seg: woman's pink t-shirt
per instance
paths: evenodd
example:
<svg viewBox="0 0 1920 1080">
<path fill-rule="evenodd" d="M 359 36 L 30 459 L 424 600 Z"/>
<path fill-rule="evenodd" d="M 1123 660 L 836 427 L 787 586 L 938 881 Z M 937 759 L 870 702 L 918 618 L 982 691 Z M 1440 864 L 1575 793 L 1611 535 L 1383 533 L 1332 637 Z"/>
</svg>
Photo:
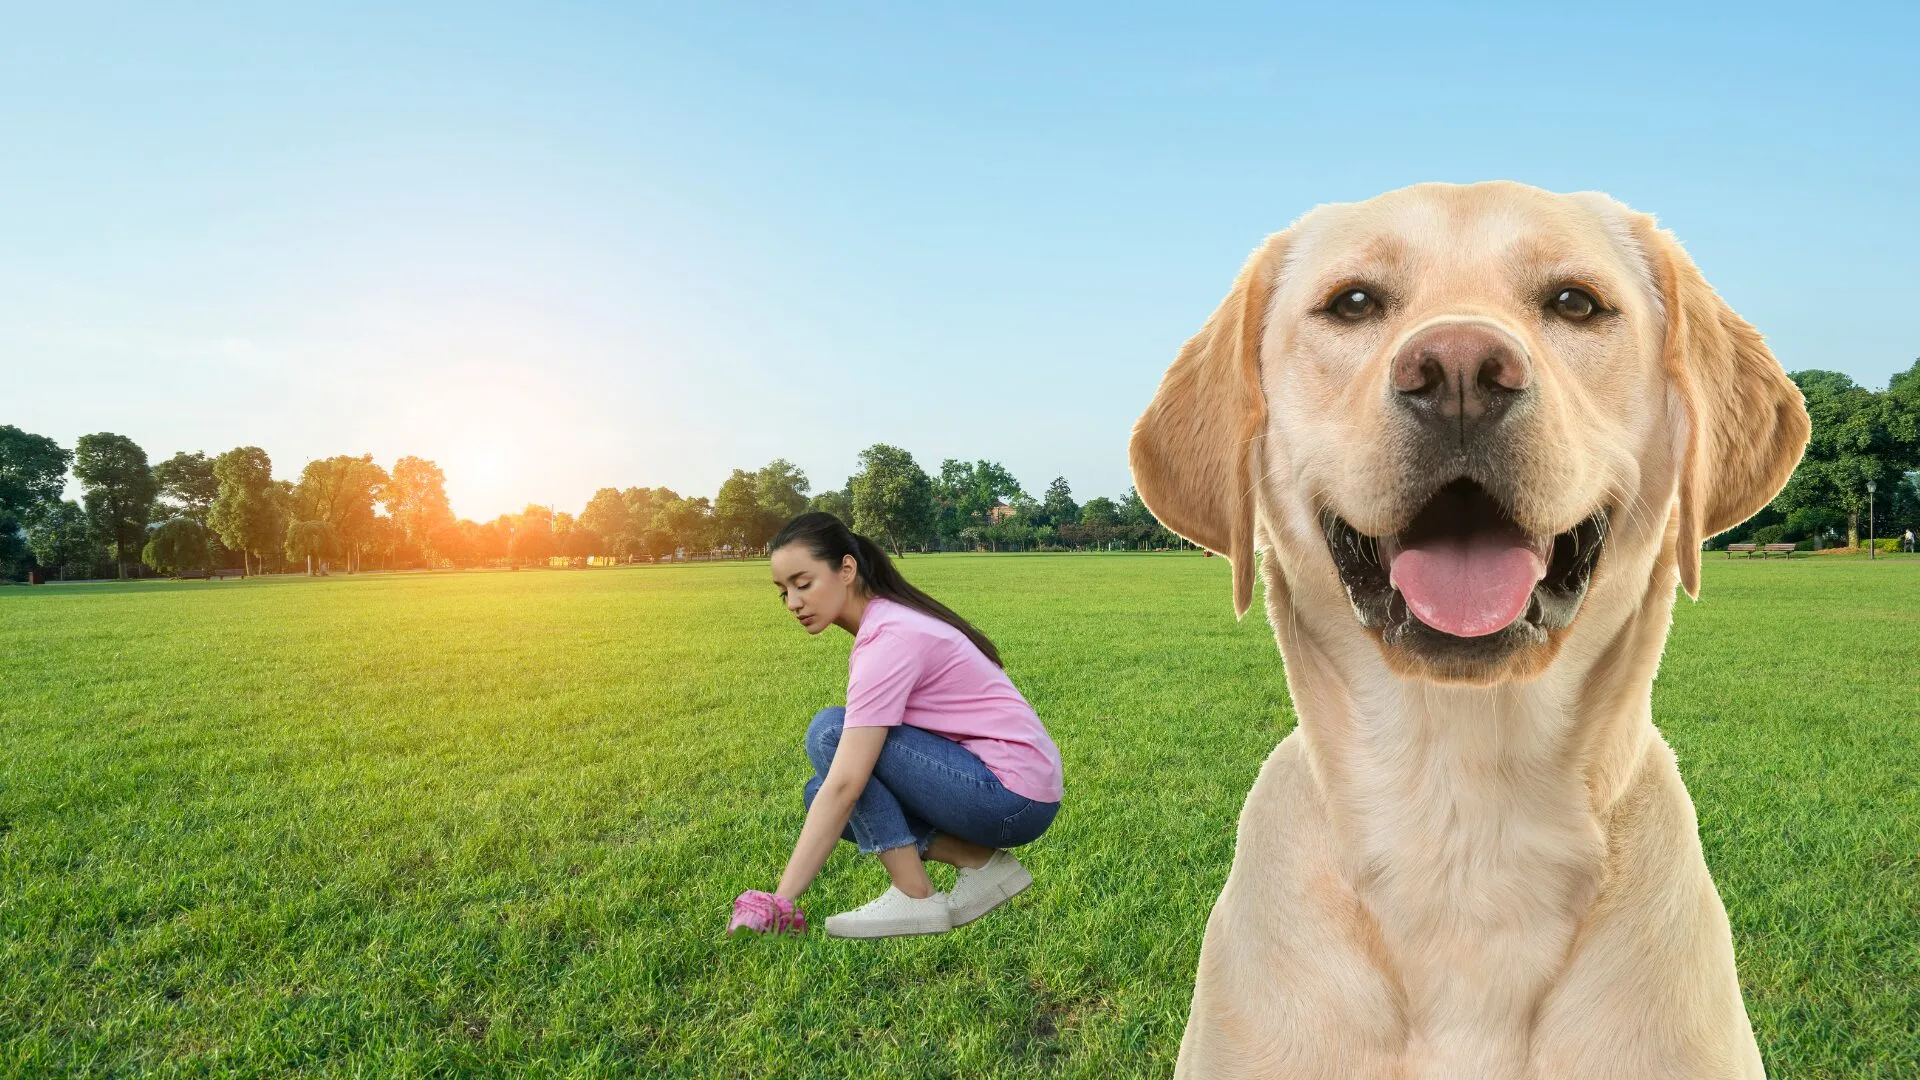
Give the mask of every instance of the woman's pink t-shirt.
<svg viewBox="0 0 1920 1080">
<path fill-rule="evenodd" d="M 960 631 L 946 622 L 877 596 L 866 603 L 850 658 L 846 727 L 890 727 L 905 723 L 957 741 L 981 760 L 1009 791 L 1040 802 L 1059 802 L 1063 795 L 1061 756 L 1034 711 L 1005 674 Z"/>
</svg>

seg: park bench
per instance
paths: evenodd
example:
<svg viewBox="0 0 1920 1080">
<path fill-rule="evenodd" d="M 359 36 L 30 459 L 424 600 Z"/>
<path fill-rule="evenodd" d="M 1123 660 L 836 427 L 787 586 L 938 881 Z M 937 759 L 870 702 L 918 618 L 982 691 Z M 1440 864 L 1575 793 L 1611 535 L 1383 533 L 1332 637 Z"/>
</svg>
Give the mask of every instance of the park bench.
<svg viewBox="0 0 1920 1080">
<path fill-rule="evenodd" d="M 1735 553 L 1746 553 L 1750 558 L 1757 548 L 1757 545 L 1749 543 L 1743 544 L 1729 544 L 1726 549 L 1728 559 Z"/>
<path fill-rule="evenodd" d="M 182 569 L 174 575 L 177 580 L 204 580 L 210 577 L 211 571 L 203 569 Z"/>
<path fill-rule="evenodd" d="M 1780 554 L 1789 558 L 1796 549 L 1796 545 L 1792 543 L 1774 543 L 1765 545 L 1762 554 L 1763 558 L 1773 554 Z"/>
<path fill-rule="evenodd" d="M 216 568 L 207 572 L 210 579 L 221 579 L 234 576 L 245 578 L 246 574 L 244 570 L 239 568 Z"/>
</svg>

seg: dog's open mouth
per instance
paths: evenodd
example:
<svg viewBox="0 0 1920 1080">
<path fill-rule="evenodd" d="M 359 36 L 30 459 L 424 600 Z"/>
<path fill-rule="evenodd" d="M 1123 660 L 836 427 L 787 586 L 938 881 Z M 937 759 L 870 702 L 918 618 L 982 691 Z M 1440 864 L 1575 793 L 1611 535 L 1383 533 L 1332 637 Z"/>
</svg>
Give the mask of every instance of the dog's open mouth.
<svg viewBox="0 0 1920 1080">
<path fill-rule="evenodd" d="M 1323 518 L 1330 553 L 1360 623 L 1380 631 L 1388 646 L 1409 646 L 1436 659 L 1492 660 L 1522 645 L 1546 642 L 1549 631 L 1565 628 L 1574 621 L 1607 538 L 1608 513 L 1603 508 L 1557 536 L 1535 536 L 1524 533 L 1497 499 L 1473 481 L 1461 479 L 1443 486 L 1405 528 L 1394 536 L 1370 537 L 1360 533 L 1330 511 Z"/>
</svg>

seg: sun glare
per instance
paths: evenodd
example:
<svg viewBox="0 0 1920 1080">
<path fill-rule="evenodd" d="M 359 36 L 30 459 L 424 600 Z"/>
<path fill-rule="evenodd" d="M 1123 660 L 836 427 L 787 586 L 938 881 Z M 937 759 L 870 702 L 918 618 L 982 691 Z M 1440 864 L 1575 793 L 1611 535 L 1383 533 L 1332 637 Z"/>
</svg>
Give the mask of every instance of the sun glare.
<svg viewBox="0 0 1920 1080">
<path fill-rule="evenodd" d="M 509 505 L 506 454 L 500 446 L 467 445 L 448 455 L 439 464 L 446 477 L 446 489 L 452 508 L 457 516 L 483 521 L 518 508 Z"/>
</svg>

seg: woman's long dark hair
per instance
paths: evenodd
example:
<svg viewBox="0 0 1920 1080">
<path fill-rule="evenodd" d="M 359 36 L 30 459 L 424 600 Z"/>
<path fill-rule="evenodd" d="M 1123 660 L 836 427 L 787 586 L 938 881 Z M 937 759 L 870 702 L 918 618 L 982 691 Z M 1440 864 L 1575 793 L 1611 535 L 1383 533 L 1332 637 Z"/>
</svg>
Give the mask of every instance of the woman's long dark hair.
<svg viewBox="0 0 1920 1080">
<path fill-rule="evenodd" d="M 964 634 L 996 666 L 1004 666 L 994 645 L 985 635 L 947 607 L 907 582 L 881 547 L 868 538 L 851 530 L 835 515 L 825 512 L 809 512 L 792 519 L 774 537 L 768 545 L 769 554 L 794 543 L 803 544 L 814 557 L 838 569 L 847 555 L 854 556 L 859 581 L 870 595 L 882 597 L 949 624 Z"/>
</svg>

